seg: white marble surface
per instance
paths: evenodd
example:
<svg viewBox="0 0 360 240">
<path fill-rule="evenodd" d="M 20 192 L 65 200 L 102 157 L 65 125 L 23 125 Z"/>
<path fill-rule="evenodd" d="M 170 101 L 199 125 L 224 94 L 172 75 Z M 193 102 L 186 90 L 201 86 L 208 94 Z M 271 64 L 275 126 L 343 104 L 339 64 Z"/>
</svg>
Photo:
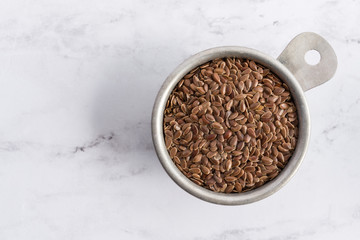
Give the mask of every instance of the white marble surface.
<svg viewBox="0 0 360 240">
<path fill-rule="evenodd" d="M 360 128 L 360 76 L 360 1 L 288 1 L 284 0 L 228 1 L 194 1 L 52 0 L 1 0 L 0 5 L 0 240 L 129 239 L 187 239 L 202 240 L 265 239 L 359 239 L 360 233 Z M 153 149 L 150 130 L 150 118 L 153 102 L 158 90 L 166 76 L 187 57 L 197 52 L 211 47 L 225 45 L 240 45 L 255 48 L 276 57 L 294 36 L 303 31 L 315 31 L 329 41 L 337 53 L 339 64 L 337 73 L 331 81 L 306 93 L 312 119 L 312 137 L 307 156 L 296 176 L 276 194 L 259 202 L 243 206 L 220 206 L 201 201 L 182 190 L 170 179 L 160 165 Z"/>
</svg>

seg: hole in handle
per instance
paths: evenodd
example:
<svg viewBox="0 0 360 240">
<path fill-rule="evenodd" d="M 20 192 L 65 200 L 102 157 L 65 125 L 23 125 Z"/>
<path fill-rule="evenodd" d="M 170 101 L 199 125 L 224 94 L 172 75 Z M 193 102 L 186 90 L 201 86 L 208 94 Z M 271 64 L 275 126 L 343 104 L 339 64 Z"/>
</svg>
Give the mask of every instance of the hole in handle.
<svg viewBox="0 0 360 240">
<path fill-rule="evenodd" d="M 305 32 L 298 35 L 293 39 L 289 43 L 277 59 L 292 72 L 304 91 L 314 88 L 330 80 L 335 74 L 337 66 L 337 58 L 334 50 L 327 41 L 316 33 L 309 32 Z"/>
<path fill-rule="evenodd" d="M 319 52 L 315 50 L 310 50 L 306 52 L 304 56 L 305 60 L 306 63 L 310 65 L 315 65 L 319 63 L 321 59 L 321 56 Z"/>
</svg>

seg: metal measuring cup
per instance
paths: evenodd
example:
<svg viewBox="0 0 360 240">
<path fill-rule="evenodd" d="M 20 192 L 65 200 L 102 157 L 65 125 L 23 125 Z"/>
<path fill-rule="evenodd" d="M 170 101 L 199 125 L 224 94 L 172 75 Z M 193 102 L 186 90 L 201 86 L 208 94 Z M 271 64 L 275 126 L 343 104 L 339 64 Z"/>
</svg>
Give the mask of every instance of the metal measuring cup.
<svg viewBox="0 0 360 240">
<path fill-rule="evenodd" d="M 277 59 L 253 49 L 242 47 L 218 47 L 206 50 L 192 56 L 179 65 L 167 78 L 160 89 L 155 101 L 152 114 L 152 134 L 154 146 L 158 157 L 162 165 L 170 177 L 182 188 L 189 193 L 199 198 L 212 203 L 227 205 L 238 205 L 251 203 L 265 198 L 276 192 L 288 182 L 294 175 L 299 167 L 305 156 L 310 137 L 310 119 L 309 112 L 304 92 L 321 84 L 331 79 L 335 73 L 337 66 L 337 59 L 333 49 L 325 39 L 314 33 L 306 32 L 298 35 L 290 42 Z M 217 193 L 197 185 L 187 178 L 175 165 L 169 155 L 165 145 L 163 129 L 163 113 L 169 96 L 176 85 L 188 72 L 200 65 L 214 59 L 224 57 L 232 57 L 243 58 L 253 60 L 258 63 L 269 69 L 288 85 L 292 96 L 296 106 L 299 122 L 299 134 L 296 148 L 288 163 L 276 178 L 272 180 L 260 187 L 243 193 Z M 321 58 L 318 64 L 314 65 L 306 64 L 304 56 L 310 50 L 317 50 L 320 54 Z"/>
</svg>

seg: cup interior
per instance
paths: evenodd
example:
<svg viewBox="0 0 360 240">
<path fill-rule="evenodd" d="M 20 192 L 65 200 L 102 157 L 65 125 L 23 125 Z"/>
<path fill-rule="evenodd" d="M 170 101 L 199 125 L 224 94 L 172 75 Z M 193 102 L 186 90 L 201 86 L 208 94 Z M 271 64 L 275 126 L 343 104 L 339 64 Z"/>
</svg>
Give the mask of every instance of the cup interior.
<svg viewBox="0 0 360 240">
<path fill-rule="evenodd" d="M 162 165 L 170 177 L 182 188 L 189 193 L 203 200 L 213 203 L 225 205 L 238 205 L 251 203 L 267 197 L 273 194 L 286 184 L 296 172 L 302 161 L 305 155 L 310 135 L 310 125 L 309 112 L 303 90 L 292 73 L 283 65 L 275 59 L 263 53 L 253 49 L 242 47 L 218 47 L 203 51 L 190 57 L 181 64 L 169 75 L 160 89 L 155 101 L 152 117 L 152 134 L 154 146 L 159 159 Z M 189 72 L 193 69 L 202 64 L 217 58 L 222 58 L 224 57 L 234 57 L 252 60 L 260 64 L 269 69 L 288 85 L 290 91 L 296 106 L 299 122 L 299 134 L 297 144 L 294 152 L 285 167 L 276 178 L 266 183 L 262 186 L 243 193 L 217 193 L 197 185 L 187 178 L 175 165 L 169 155 L 165 146 L 163 130 L 163 113 L 169 96 L 179 81 Z"/>
</svg>

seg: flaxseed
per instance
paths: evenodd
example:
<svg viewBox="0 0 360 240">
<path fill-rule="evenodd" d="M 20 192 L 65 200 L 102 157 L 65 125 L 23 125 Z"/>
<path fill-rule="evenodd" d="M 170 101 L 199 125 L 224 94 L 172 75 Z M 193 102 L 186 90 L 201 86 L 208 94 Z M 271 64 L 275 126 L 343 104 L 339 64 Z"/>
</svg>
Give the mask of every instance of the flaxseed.
<svg viewBox="0 0 360 240">
<path fill-rule="evenodd" d="M 222 58 L 205 63 L 189 72 L 177 85 L 169 96 L 164 113 L 164 140 L 170 156 L 174 163 L 183 174 L 195 183 L 212 191 L 228 193 L 244 192 L 258 187 L 275 178 L 286 165 L 294 151 L 298 136 L 298 122 L 296 108 L 287 85 L 268 69 L 251 60 L 235 58 Z"/>
</svg>

